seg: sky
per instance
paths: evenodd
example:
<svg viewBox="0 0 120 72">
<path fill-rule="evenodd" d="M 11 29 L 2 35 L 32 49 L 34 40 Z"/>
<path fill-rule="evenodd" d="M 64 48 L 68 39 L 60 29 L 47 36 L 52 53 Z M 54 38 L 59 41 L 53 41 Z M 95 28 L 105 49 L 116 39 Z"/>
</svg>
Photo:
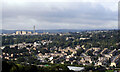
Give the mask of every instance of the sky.
<svg viewBox="0 0 120 72">
<path fill-rule="evenodd" d="M 38 0 L 4 0 L 2 3 L 2 18 L 0 18 L 0 22 L 2 19 L 2 29 L 11 30 L 33 30 L 33 26 L 35 25 L 36 29 L 38 30 L 45 29 L 43 30 L 56 29 L 78 29 L 82 30 L 91 29 L 117 29 L 118 27 L 118 0 L 81 0 L 82 1 L 76 0 Z"/>
</svg>

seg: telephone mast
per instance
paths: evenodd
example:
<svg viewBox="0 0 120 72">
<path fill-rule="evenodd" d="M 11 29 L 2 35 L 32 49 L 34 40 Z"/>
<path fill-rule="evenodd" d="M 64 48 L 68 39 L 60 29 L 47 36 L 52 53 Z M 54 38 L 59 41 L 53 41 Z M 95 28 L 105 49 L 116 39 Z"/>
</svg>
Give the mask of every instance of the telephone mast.
<svg viewBox="0 0 120 72">
<path fill-rule="evenodd" d="M 35 24 L 33 27 L 33 33 L 35 33 Z"/>
</svg>

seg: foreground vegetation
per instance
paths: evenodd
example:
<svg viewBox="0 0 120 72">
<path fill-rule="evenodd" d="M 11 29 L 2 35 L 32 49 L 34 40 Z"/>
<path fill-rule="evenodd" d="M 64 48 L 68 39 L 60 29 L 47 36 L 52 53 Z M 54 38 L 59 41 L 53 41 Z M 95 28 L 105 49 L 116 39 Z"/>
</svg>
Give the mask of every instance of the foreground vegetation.
<svg viewBox="0 0 120 72">
<path fill-rule="evenodd" d="M 2 64 L 2 72 L 75 72 L 73 71 L 68 69 L 67 66 L 68 65 L 56 64 L 52 65 L 52 64 L 49 66 L 43 67 L 39 67 L 35 65 L 20 64 L 17 64 L 13 62 L 9 62 L 3 61 Z M 91 66 L 85 66 L 85 70 L 81 72 L 93 71 L 94 72 L 101 72 L 101 71 L 105 72 L 109 72 L 120 71 L 120 70 L 116 70 L 114 69 L 110 70 L 106 70 L 105 68 L 101 66 L 97 67 Z"/>
</svg>

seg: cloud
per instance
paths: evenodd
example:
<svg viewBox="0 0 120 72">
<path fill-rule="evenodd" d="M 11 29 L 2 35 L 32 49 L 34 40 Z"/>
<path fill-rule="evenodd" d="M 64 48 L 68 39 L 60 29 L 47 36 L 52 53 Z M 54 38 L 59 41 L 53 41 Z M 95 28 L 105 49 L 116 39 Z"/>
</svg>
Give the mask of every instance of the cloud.
<svg viewBox="0 0 120 72">
<path fill-rule="evenodd" d="M 117 28 L 117 10 L 116 6 L 117 6 L 116 2 L 105 2 L 101 3 L 95 2 L 27 2 L 12 4 L 14 3 L 4 2 L 3 5 L 3 29 L 32 29 L 33 25 L 36 25 L 37 27 L 37 29 L 107 29 L 111 29 Z M 114 6 L 112 7 L 113 3 L 114 4 L 116 5 L 114 8 Z"/>
</svg>

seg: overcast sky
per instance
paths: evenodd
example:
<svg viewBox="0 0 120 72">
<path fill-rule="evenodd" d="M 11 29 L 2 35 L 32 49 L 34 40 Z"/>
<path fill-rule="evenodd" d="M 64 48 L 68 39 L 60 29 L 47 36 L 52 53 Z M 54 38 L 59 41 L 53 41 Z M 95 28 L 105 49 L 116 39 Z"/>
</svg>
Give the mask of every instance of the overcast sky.
<svg viewBox="0 0 120 72">
<path fill-rule="evenodd" d="M 117 29 L 118 27 L 118 0 L 100 0 L 100 2 L 97 0 L 92 0 L 94 1 L 87 0 L 76 2 L 74 1 L 76 0 L 69 0 L 69 3 L 68 0 L 60 1 L 59 0 L 57 1 L 52 0 L 51 2 L 46 0 L 44 2 L 35 0 L 33 1 L 24 1 L 24 2 L 21 0 L 22 1 L 10 0 L 5 0 L 2 5 L 2 23 L 3 21 L 2 27 L 3 29 L 12 30 L 32 30 L 34 24 L 36 27 L 36 29 Z"/>
</svg>

